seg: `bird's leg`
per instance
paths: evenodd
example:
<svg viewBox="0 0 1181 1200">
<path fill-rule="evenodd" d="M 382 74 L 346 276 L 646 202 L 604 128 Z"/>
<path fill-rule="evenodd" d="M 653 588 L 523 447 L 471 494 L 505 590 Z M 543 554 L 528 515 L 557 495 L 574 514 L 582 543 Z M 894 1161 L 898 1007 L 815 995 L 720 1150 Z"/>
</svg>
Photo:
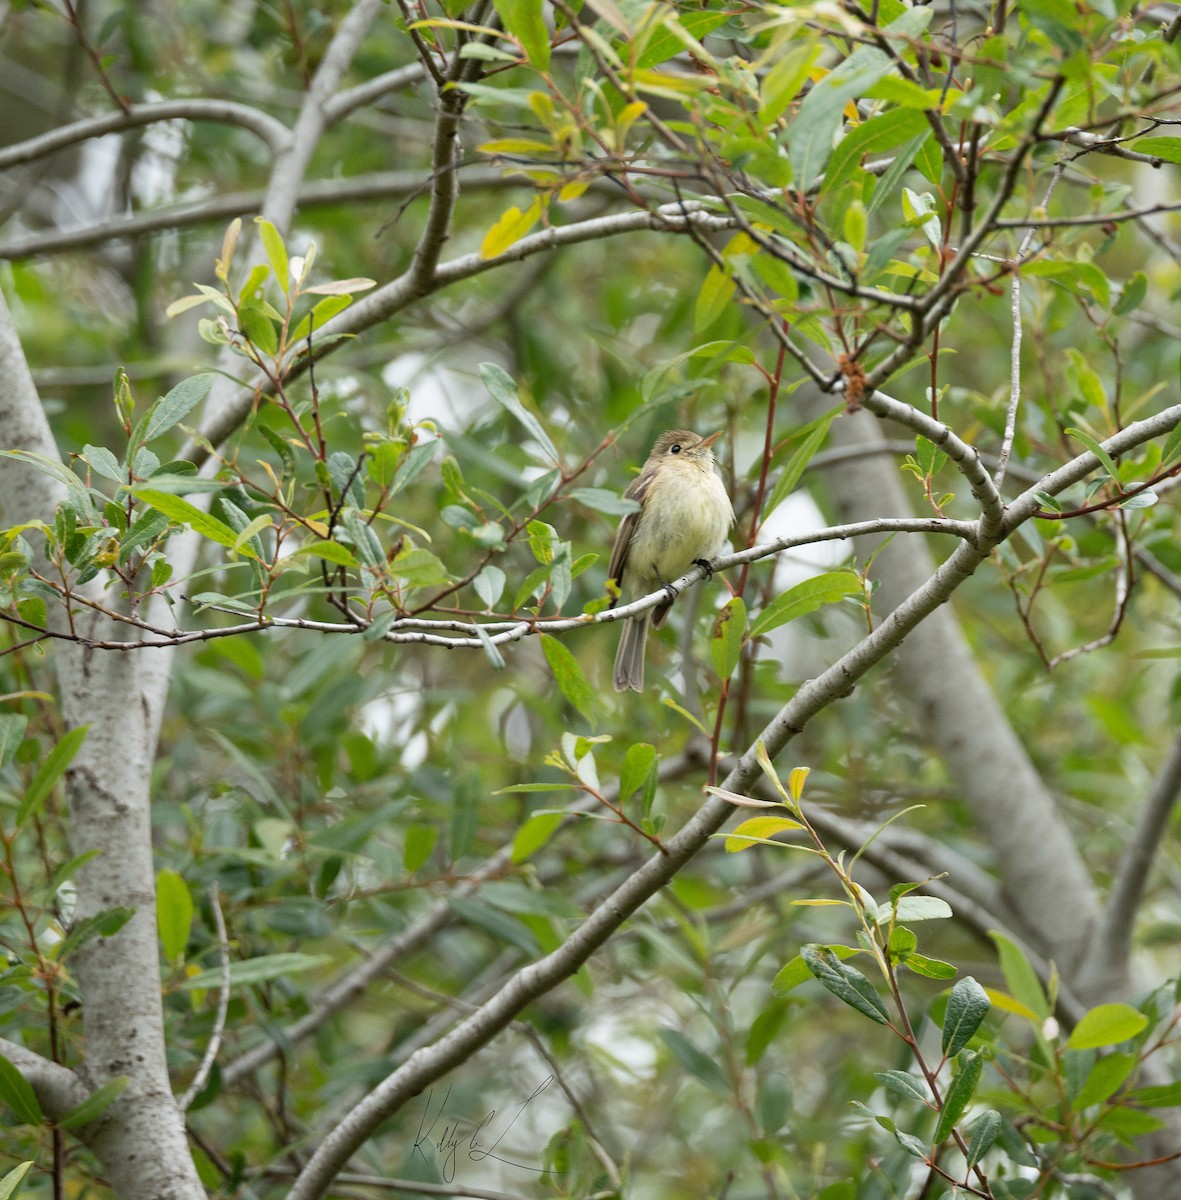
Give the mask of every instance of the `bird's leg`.
<svg viewBox="0 0 1181 1200">
<path fill-rule="evenodd" d="M 709 560 L 702 558 L 693 559 L 693 565 L 699 566 L 704 570 L 706 580 L 712 579 L 714 572 L 712 564 Z"/>
</svg>

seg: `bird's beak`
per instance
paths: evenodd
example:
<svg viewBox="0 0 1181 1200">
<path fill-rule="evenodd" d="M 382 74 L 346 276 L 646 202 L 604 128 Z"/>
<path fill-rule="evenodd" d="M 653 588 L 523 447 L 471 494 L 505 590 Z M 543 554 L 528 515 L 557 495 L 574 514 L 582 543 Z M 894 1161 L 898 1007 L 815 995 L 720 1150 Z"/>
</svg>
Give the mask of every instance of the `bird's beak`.
<svg viewBox="0 0 1181 1200">
<path fill-rule="evenodd" d="M 724 431 L 720 430 L 711 434 L 703 439 L 696 449 L 701 450 L 710 447 L 717 439 L 721 437 Z"/>
</svg>

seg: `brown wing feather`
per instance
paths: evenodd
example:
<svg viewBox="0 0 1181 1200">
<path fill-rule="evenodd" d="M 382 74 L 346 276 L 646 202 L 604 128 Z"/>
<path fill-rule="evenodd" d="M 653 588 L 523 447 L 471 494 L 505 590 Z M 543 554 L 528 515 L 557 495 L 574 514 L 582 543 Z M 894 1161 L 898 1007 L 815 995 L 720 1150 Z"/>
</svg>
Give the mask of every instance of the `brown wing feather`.
<svg viewBox="0 0 1181 1200">
<path fill-rule="evenodd" d="M 626 567 L 633 532 L 641 514 L 638 510 L 627 514 L 619 525 L 613 547 L 608 570 L 608 578 L 613 579 L 622 584 L 623 573 Z M 652 473 L 641 473 L 624 492 L 624 498 L 642 504 L 652 480 Z"/>
</svg>

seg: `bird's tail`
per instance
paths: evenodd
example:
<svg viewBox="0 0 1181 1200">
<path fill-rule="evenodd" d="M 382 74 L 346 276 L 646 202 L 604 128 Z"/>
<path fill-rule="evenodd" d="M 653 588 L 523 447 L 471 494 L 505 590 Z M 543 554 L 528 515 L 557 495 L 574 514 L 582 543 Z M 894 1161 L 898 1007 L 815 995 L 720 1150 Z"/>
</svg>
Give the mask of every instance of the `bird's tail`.
<svg viewBox="0 0 1181 1200">
<path fill-rule="evenodd" d="M 649 612 L 625 620 L 614 666 L 614 687 L 617 692 L 628 690 L 642 691 L 644 684 L 645 649 L 649 624 Z"/>
</svg>

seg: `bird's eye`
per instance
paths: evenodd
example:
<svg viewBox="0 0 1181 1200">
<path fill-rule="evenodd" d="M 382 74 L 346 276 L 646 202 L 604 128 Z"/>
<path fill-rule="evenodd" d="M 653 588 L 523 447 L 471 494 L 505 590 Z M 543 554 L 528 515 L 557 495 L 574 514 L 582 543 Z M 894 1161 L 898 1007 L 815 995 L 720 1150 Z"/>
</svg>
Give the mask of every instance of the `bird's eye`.
<svg viewBox="0 0 1181 1200">
<path fill-rule="evenodd" d="M 669 452 L 672 454 L 678 454 L 681 452 L 682 448 L 681 444 L 678 443 L 671 446 Z"/>
</svg>

